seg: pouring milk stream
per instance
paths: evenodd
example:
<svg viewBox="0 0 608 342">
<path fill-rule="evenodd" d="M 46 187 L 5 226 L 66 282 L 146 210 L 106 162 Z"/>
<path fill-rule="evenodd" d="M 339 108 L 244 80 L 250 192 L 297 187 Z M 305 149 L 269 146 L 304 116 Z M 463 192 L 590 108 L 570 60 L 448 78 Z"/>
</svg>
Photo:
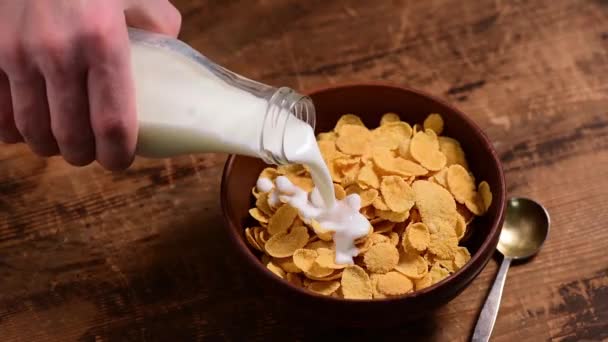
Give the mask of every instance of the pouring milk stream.
<svg viewBox="0 0 608 342">
<path fill-rule="evenodd" d="M 237 154 L 260 158 L 268 163 L 277 164 L 298 163 L 308 166 L 316 188 L 309 194 L 294 185 L 285 177 L 279 177 L 273 182 L 269 179 L 258 179 L 257 186 L 259 191 L 266 192 L 276 188 L 277 199 L 298 209 L 301 218 L 306 222 L 316 220 L 322 227 L 335 231 L 336 263 L 353 263 L 352 258 L 359 253 L 353 241 L 366 235 L 370 227 L 369 221 L 359 213 L 361 202 L 358 194 L 352 194 L 341 200 L 336 200 L 331 176 L 318 148 L 313 130 L 315 115 L 312 100 L 287 88 L 274 88 L 239 76 L 215 64 L 179 40 L 138 30 L 130 29 L 132 67 L 136 89 L 139 130 L 137 154 L 144 157 L 163 158 L 192 153 L 219 152 Z"/>
</svg>

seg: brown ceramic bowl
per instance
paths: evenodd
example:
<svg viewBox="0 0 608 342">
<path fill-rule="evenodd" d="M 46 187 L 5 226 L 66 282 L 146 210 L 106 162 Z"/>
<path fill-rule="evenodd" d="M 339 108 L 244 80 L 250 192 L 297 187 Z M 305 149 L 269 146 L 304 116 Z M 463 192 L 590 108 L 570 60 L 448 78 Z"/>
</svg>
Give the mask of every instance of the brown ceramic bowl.
<svg viewBox="0 0 608 342">
<path fill-rule="evenodd" d="M 247 245 L 244 235 L 244 228 L 254 223 L 247 212 L 253 205 L 250 189 L 254 186 L 260 171 L 266 166 L 261 160 L 239 156 L 230 156 L 225 167 L 222 180 L 221 197 L 223 213 L 229 234 L 239 260 L 250 273 L 252 284 L 259 284 L 260 296 L 274 299 L 278 303 L 274 307 L 282 312 L 279 317 L 300 318 L 304 316 L 321 318 L 328 324 L 369 325 L 401 322 L 430 312 L 451 300 L 462 291 L 482 270 L 494 253 L 503 221 L 505 198 L 505 182 L 500 162 L 491 143 L 478 126 L 462 112 L 443 101 L 414 89 L 384 84 L 355 84 L 322 89 L 309 94 L 315 104 L 317 115 L 317 132 L 330 131 L 340 116 L 346 113 L 358 114 L 369 128 L 377 127 L 382 113 L 395 112 L 404 120 L 410 123 L 421 123 L 429 113 L 440 113 L 445 121 L 444 135 L 452 137 L 460 141 L 466 154 L 469 165 L 477 180 L 487 180 L 493 193 L 493 202 L 486 215 L 473 220 L 473 232 L 465 244 L 471 252 L 472 258 L 465 266 L 449 277 L 432 286 L 402 297 L 382 300 L 348 300 L 316 295 L 287 283 L 269 272 Z"/>
</svg>

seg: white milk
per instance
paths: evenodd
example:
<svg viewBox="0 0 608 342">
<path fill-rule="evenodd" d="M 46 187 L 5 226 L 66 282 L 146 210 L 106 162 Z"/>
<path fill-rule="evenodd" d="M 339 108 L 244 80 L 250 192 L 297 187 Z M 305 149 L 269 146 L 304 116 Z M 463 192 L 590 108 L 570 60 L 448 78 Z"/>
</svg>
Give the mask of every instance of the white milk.
<svg viewBox="0 0 608 342">
<path fill-rule="evenodd" d="M 302 121 L 298 120 L 294 117 L 291 117 L 287 124 L 287 133 L 284 138 L 283 144 L 286 157 L 292 162 L 307 165 L 309 169 L 314 183 L 317 187 L 326 206 L 331 207 L 335 204 L 335 194 L 331 175 L 318 147 L 313 129 L 308 125 L 303 125 Z"/>
<path fill-rule="evenodd" d="M 347 196 L 342 200 L 336 200 L 334 205 L 327 207 L 317 191 L 320 188 L 315 188 L 310 194 L 299 188 L 290 182 L 288 178 L 284 176 L 278 176 L 275 181 L 276 187 L 280 201 L 288 204 L 297 209 L 302 220 L 306 223 L 310 224 L 312 220 L 316 220 L 323 228 L 334 231 L 333 238 L 336 249 L 336 257 L 335 262 L 339 264 L 353 264 L 353 257 L 358 255 L 358 248 L 355 246 L 354 241 L 369 234 L 370 225 L 369 221 L 359 212 L 361 207 L 361 201 L 359 195 L 353 194 Z M 263 184 L 267 179 L 261 178 Z"/>
<path fill-rule="evenodd" d="M 266 113 L 267 101 L 229 85 L 191 59 L 178 53 L 142 44 L 132 44 L 131 51 L 134 81 L 135 81 L 138 117 L 140 127 L 137 154 L 146 157 L 170 157 L 181 154 L 212 152 L 231 153 L 258 157 L 259 143 L 262 132 L 263 118 L 259 118 L 259 113 Z"/>
<path fill-rule="evenodd" d="M 272 193 L 269 199 L 272 205 L 277 205 L 280 201 L 288 203 L 298 209 L 303 219 L 309 222 L 314 219 L 327 229 L 333 230 L 336 247 L 336 263 L 350 263 L 358 251 L 354 244 L 356 239 L 366 235 L 370 226 L 366 218 L 360 214 L 360 199 L 358 195 L 351 195 L 340 201 L 336 201 L 331 176 L 319 150 L 312 127 L 292 114 L 293 106 L 302 97 L 292 95 L 293 91 L 283 91 L 243 78 L 216 65 L 179 41 L 131 29 L 131 53 L 139 127 L 137 154 L 146 157 L 164 158 L 193 153 L 218 152 L 251 156 L 278 163 L 290 162 L 307 165 L 316 187 L 313 193 L 309 194 L 291 184 L 287 178 L 279 177 L 275 183 L 267 179 L 259 179 L 256 185 L 259 191 Z M 305 110 L 315 110 L 311 104 Z M 270 191 L 276 187 L 278 191 Z"/>
</svg>

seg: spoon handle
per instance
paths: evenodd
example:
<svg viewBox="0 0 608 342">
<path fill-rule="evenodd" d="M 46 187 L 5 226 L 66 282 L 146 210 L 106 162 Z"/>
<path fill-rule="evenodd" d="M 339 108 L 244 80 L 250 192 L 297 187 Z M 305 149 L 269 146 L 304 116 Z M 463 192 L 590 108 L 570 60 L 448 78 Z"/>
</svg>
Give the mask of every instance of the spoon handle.
<svg viewBox="0 0 608 342">
<path fill-rule="evenodd" d="M 484 304 L 473 333 L 472 342 L 485 342 L 489 341 L 497 316 L 501 300 L 503 290 L 508 270 L 511 262 L 511 258 L 504 257 L 497 275 L 491 290 Z"/>
</svg>

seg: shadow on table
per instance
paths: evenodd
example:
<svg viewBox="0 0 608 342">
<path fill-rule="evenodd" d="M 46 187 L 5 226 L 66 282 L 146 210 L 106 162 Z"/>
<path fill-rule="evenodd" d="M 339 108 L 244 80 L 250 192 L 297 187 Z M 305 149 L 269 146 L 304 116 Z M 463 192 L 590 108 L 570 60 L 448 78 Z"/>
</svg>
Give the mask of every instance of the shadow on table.
<svg viewBox="0 0 608 342">
<path fill-rule="evenodd" d="M 297 327 L 291 327 L 292 331 L 290 335 L 283 334 L 269 337 L 282 338 L 287 338 L 290 336 L 297 340 L 310 341 L 318 341 L 327 338 L 336 341 L 383 341 L 389 339 L 402 339 L 405 341 L 433 341 L 440 340 L 434 335 L 438 330 L 437 322 L 435 318 L 431 316 L 422 318 L 412 321 L 405 321 L 398 325 L 387 327 L 377 327 L 371 326 L 363 328 L 332 328 L 329 323 L 321 327 L 313 325 Z"/>
</svg>

